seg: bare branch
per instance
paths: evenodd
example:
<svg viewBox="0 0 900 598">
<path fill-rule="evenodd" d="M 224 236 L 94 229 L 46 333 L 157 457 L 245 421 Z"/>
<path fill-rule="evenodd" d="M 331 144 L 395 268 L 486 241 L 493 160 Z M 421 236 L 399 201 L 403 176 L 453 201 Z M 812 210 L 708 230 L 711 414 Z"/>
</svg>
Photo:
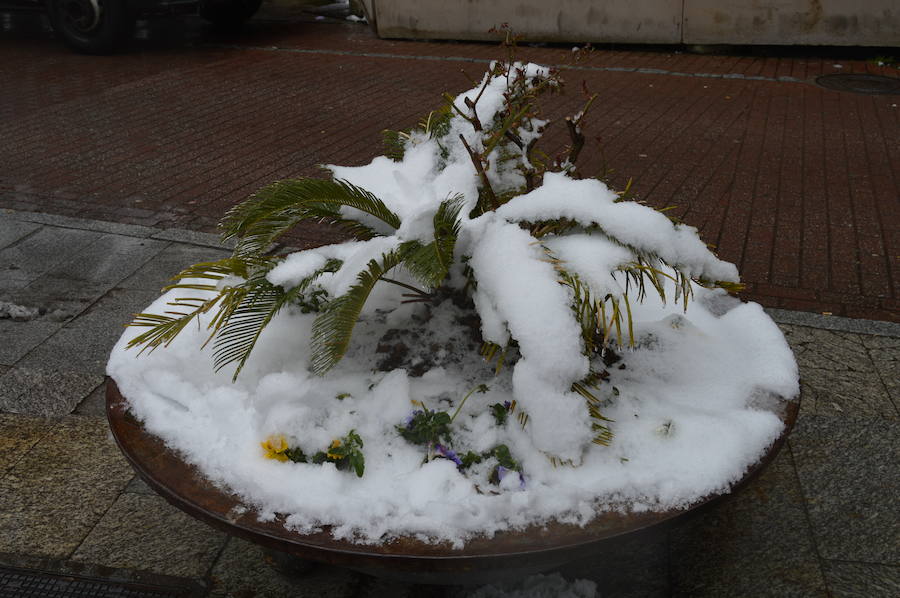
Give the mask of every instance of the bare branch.
<svg viewBox="0 0 900 598">
<path fill-rule="evenodd" d="M 569 149 L 568 162 L 573 166 L 574 166 L 583 147 L 585 139 L 584 135 L 580 130 L 577 123 L 570 117 L 566 117 L 565 121 L 567 126 L 572 143 L 570 150 Z"/>
<path fill-rule="evenodd" d="M 464 136 L 461 133 L 459 136 L 475 168 L 478 173 L 484 187 L 484 190 L 488 197 L 491 203 L 492 209 L 496 210 L 499 206 L 498 201 L 483 166 L 480 155 L 476 154 L 469 146 Z"/>
<path fill-rule="evenodd" d="M 469 118 L 469 120 L 472 124 L 475 130 L 481 132 L 483 128 L 477 115 L 476 107 L 477 99 L 474 102 L 467 97 L 463 99 L 466 105 L 466 106 L 470 108 L 473 114 Z"/>
<path fill-rule="evenodd" d="M 506 130 L 504 136 L 517 146 L 520 150 L 524 148 L 524 145 L 521 139 L 517 134 L 510 130 Z"/>
</svg>

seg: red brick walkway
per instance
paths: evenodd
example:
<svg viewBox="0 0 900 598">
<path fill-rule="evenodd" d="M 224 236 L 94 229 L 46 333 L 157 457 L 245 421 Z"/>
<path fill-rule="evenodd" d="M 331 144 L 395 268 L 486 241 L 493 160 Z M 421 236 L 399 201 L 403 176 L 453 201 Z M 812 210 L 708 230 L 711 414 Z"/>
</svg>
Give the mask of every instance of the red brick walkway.
<svg viewBox="0 0 900 598">
<path fill-rule="evenodd" d="M 160 226 L 175 226 L 211 231 L 223 210 L 270 180 L 316 173 L 318 163 L 362 164 L 380 152 L 380 130 L 409 126 L 438 102 L 441 91 L 458 92 L 470 86 L 461 69 L 475 77 L 497 50 L 486 44 L 380 41 L 360 24 L 258 23 L 228 46 L 190 23 L 178 39 L 140 41 L 132 53 L 111 57 L 74 56 L 45 34 L 0 37 L 0 207 Z M 571 87 L 562 109 L 570 111 L 578 104 L 580 80 L 600 95 L 587 132 L 600 137 L 602 152 L 593 147 L 583 155 L 583 170 L 590 173 L 609 167 L 618 186 L 633 176 L 639 197 L 656 206 L 675 205 L 685 221 L 700 228 L 706 241 L 716 245 L 721 256 L 738 264 L 748 285 L 746 296 L 770 306 L 900 322 L 900 96 L 873 96 L 823 90 L 811 82 L 816 75 L 833 72 L 870 72 L 900 77 L 899 71 L 858 61 L 765 57 L 715 56 L 636 51 L 599 51 L 566 75 Z M 521 48 L 521 59 L 561 65 L 571 60 L 569 48 Z M 304 230 L 310 243 L 328 238 L 327 232 Z"/>
</svg>

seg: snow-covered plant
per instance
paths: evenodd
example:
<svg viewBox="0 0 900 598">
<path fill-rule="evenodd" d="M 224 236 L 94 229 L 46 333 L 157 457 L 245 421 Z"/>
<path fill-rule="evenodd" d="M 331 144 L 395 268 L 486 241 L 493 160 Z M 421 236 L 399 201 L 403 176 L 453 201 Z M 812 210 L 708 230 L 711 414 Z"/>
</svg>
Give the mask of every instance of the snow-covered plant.
<svg viewBox="0 0 900 598">
<path fill-rule="evenodd" d="M 266 325 L 284 308 L 317 314 L 311 331 L 309 369 L 324 377 L 348 351 L 355 326 L 378 284 L 399 285 L 407 291 L 406 300 L 437 302 L 451 300 L 478 315 L 483 356 L 513 365 L 512 382 L 518 417 L 537 446 L 556 462 L 578 463 L 588 443 L 608 444 L 612 436 L 597 391 L 604 377 L 604 354 L 633 343 L 631 308 L 650 290 L 687 308 L 693 284 L 734 289 L 739 281 L 735 267 L 718 259 L 700 240 L 694 228 L 672 221 L 665 214 L 613 192 L 598 178 L 580 178 L 576 163 L 585 141 L 581 128 L 595 97 L 589 97 L 582 111 L 564 121 L 571 142 L 559 156 L 551 159 L 536 146 L 550 122 L 541 118 L 539 99 L 562 89 L 559 71 L 531 64 L 495 62 L 475 88 L 452 98 L 409 131 L 387 132 L 388 154 L 363 167 L 331 167 L 332 180 L 306 178 L 280 181 L 266 187 L 228 212 L 221 224 L 224 237 L 238 242 L 231 257 L 186 268 L 167 289 L 197 289 L 214 293 L 210 297 L 177 299 L 165 314 L 140 313 L 132 324 L 149 328 L 128 344 L 153 348 L 170 343 L 185 326 L 207 312 L 216 369 L 232 364 L 237 378 Z M 353 240 L 281 256 L 272 253 L 281 236 L 306 219 L 342 227 Z"/>
</svg>

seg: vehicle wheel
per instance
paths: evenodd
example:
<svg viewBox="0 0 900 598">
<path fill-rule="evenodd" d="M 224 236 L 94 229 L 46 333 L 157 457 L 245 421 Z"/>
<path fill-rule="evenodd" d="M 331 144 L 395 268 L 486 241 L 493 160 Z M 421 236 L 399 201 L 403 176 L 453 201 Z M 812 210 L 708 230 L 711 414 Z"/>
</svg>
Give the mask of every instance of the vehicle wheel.
<svg viewBox="0 0 900 598">
<path fill-rule="evenodd" d="M 78 52 L 89 54 L 105 54 L 110 53 L 121 47 L 133 34 L 136 18 L 130 9 L 126 0 L 47 0 L 48 11 L 52 26 L 55 31 L 69 47 Z"/>
<path fill-rule="evenodd" d="M 260 6 L 262 0 L 202 0 L 199 9 L 199 15 L 215 26 L 232 30 L 240 27 L 256 13 Z"/>
</svg>

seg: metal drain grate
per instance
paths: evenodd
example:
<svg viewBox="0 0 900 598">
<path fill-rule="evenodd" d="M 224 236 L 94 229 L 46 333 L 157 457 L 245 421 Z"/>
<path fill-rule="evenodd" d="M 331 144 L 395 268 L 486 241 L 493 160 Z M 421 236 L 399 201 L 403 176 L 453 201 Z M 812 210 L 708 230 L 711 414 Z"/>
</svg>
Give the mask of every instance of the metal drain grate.
<svg viewBox="0 0 900 598">
<path fill-rule="evenodd" d="M 819 86 L 833 90 L 875 95 L 880 94 L 900 94 L 900 78 L 896 78 L 878 75 L 864 74 L 838 73 L 819 76 L 815 80 Z"/>
<path fill-rule="evenodd" d="M 119 582 L 87 577 L 53 574 L 44 572 L 0 567 L 0 598 L 186 598 L 192 595 L 191 590 L 181 588 L 165 587 L 125 582 Z"/>
</svg>

